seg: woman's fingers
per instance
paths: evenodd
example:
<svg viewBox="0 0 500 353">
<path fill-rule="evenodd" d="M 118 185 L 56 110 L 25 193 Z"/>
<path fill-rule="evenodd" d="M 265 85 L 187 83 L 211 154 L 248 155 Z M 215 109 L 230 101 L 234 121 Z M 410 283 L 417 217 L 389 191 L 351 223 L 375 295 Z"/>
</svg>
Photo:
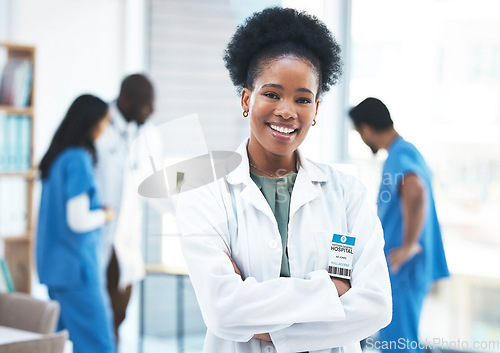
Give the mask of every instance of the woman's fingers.
<svg viewBox="0 0 500 353">
<path fill-rule="evenodd" d="M 224 250 L 224 254 L 225 252 L 226 254 L 229 258 L 232 264 L 236 274 L 238 274 L 241 278 L 241 273 L 236 264 L 235 263 L 227 250 Z"/>
<path fill-rule="evenodd" d="M 346 279 L 336 278 L 331 278 L 332 281 L 335 285 L 336 286 L 339 297 L 346 293 L 351 287 L 350 282 L 350 281 Z"/>
</svg>

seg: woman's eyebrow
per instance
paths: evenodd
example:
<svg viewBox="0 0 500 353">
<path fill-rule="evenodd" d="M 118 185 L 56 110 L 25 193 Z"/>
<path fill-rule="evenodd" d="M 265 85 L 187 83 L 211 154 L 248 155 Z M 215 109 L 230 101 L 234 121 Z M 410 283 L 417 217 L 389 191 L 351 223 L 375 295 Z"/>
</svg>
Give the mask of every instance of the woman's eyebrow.
<svg viewBox="0 0 500 353">
<path fill-rule="evenodd" d="M 302 92 L 309 93 L 314 96 L 316 95 L 310 90 L 306 88 L 301 88 L 297 89 L 298 92 Z"/>
<path fill-rule="evenodd" d="M 269 84 L 265 84 L 260 88 L 265 88 L 270 87 L 275 88 L 281 90 L 285 89 L 283 88 L 284 87 L 278 84 L 268 83 Z"/>
<path fill-rule="evenodd" d="M 281 90 L 285 89 L 282 86 L 278 84 L 268 83 L 269 84 L 264 84 L 260 89 L 270 87 L 275 88 Z M 296 90 L 298 91 L 296 92 L 302 92 L 309 93 L 314 96 L 316 95 L 310 90 L 306 88 L 300 88 Z"/>
</svg>

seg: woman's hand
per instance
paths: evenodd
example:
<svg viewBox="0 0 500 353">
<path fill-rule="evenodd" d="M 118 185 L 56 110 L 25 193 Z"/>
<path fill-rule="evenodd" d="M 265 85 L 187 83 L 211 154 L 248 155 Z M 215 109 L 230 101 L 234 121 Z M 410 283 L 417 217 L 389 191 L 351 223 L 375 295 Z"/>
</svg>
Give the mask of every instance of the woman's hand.
<svg viewBox="0 0 500 353">
<path fill-rule="evenodd" d="M 339 297 L 340 297 L 344 294 L 351 288 L 350 281 L 346 279 L 338 278 L 333 278 L 332 276 L 331 280 L 335 285 L 336 286 Z"/>
<path fill-rule="evenodd" d="M 236 274 L 238 274 L 242 278 L 241 273 L 233 260 L 228 251 L 224 250 L 224 254 L 225 252 L 226 254 L 229 258 L 232 264 Z"/>
<path fill-rule="evenodd" d="M 270 333 L 264 333 L 260 334 L 256 334 L 252 337 L 258 339 L 265 341 L 272 342 L 271 338 L 269 334 Z"/>
</svg>

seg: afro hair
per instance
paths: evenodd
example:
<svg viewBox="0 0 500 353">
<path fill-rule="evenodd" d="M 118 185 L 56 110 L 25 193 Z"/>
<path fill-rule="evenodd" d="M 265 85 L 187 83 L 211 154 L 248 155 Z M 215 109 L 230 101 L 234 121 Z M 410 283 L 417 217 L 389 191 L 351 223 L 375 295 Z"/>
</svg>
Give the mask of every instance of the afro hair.
<svg viewBox="0 0 500 353">
<path fill-rule="evenodd" d="M 324 23 L 312 15 L 289 8 L 273 7 L 256 13 L 247 18 L 245 22 L 239 26 L 228 44 L 224 54 L 225 65 L 229 72 L 231 80 L 240 93 L 243 88 L 253 89 L 254 82 L 261 69 L 262 64 L 268 60 L 289 54 L 309 60 L 316 69 L 319 76 L 319 95 L 328 91 L 331 85 L 337 83 L 342 71 L 342 64 L 340 56 L 341 49 Z"/>
</svg>

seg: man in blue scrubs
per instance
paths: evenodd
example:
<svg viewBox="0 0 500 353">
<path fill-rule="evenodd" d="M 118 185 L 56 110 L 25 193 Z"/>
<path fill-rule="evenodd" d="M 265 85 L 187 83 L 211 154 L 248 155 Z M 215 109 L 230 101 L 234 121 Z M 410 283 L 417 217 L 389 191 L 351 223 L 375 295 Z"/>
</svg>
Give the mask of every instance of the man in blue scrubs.
<svg viewBox="0 0 500 353">
<path fill-rule="evenodd" d="M 396 352 L 400 351 L 421 352 L 418 343 L 418 325 L 423 301 L 431 286 L 436 280 L 449 276 L 431 185 L 431 173 L 424 159 L 414 145 L 404 140 L 395 130 L 387 107 L 377 98 L 367 98 L 349 111 L 349 115 L 362 139 L 371 149 L 374 154 L 380 149 L 385 149 L 389 152 L 383 168 L 382 179 L 377 202 L 379 216 L 384 231 L 385 245 L 384 251 L 389 265 L 393 299 L 393 318 L 391 323 L 379 332 L 379 342 L 382 352 Z"/>
</svg>

